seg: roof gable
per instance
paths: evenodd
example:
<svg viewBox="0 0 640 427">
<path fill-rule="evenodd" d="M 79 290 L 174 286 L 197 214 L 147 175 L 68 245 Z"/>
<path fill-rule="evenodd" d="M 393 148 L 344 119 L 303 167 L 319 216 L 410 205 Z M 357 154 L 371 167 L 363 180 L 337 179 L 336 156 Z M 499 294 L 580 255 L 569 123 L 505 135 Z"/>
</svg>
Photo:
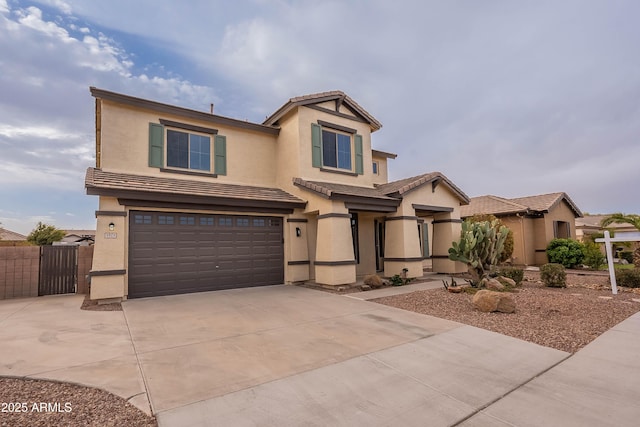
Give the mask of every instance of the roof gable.
<svg viewBox="0 0 640 427">
<path fill-rule="evenodd" d="M 383 125 L 357 103 L 342 91 L 329 91 L 301 96 L 292 98 L 263 122 L 263 125 L 270 126 L 277 126 L 281 118 L 295 108 L 302 106 L 313 108 L 352 119 L 357 119 L 368 124 L 372 131 L 379 130 Z M 353 116 L 343 113 L 345 109 L 352 113 Z M 329 106 L 333 108 L 326 108 Z"/>
<path fill-rule="evenodd" d="M 430 183 L 435 187 L 438 185 L 443 184 L 451 190 L 460 200 L 464 204 L 469 204 L 469 197 L 458 187 L 443 174 L 439 172 L 431 172 L 428 173 L 395 181 L 377 186 L 378 190 L 383 194 L 393 197 L 397 195 L 400 196 L 414 189 Z"/>
</svg>

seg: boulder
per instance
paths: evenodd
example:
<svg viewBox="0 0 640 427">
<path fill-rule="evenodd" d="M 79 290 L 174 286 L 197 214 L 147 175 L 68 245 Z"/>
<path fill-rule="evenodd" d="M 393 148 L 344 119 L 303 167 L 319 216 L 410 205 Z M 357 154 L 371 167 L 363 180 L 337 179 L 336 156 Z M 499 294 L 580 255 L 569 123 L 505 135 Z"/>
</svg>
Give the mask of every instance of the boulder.
<svg viewBox="0 0 640 427">
<path fill-rule="evenodd" d="M 516 283 L 513 279 L 506 277 L 502 276 L 498 276 L 497 279 L 500 283 L 506 286 L 515 287 L 516 287 Z"/>
<path fill-rule="evenodd" d="M 498 279 L 491 278 L 486 281 L 484 287 L 489 290 L 497 291 L 501 291 L 504 290 L 504 285 L 497 280 Z"/>
<path fill-rule="evenodd" d="M 475 307 L 482 312 L 494 312 L 496 311 L 506 313 L 511 313 L 515 312 L 515 302 L 510 294 L 486 290 L 479 290 L 474 296 L 472 301 Z"/>
<path fill-rule="evenodd" d="M 383 280 L 377 275 L 373 274 L 374 275 L 368 275 L 364 277 L 364 284 L 369 286 L 374 289 L 382 287 L 384 284 Z"/>
</svg>

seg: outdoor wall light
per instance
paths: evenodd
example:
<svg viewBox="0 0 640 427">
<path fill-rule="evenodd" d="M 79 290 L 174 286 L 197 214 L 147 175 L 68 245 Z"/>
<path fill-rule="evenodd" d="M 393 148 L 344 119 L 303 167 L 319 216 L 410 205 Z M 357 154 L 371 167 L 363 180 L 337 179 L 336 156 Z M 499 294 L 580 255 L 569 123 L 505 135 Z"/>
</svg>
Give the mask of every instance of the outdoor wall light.
<svg viewBox="0 0 640 427">
<path fill-rule="evenodd" d="M 298 227 L 296 227 L 296 235 L 297 237 L 301 237 L 301 229 Z"/>
<path fill-rule="evenodd" d="M 109 231 L 114 231 L 115 229 L 115 224 L 112 222 L 110 222 L 108 228 L 109 226 Z"/>
</svg>

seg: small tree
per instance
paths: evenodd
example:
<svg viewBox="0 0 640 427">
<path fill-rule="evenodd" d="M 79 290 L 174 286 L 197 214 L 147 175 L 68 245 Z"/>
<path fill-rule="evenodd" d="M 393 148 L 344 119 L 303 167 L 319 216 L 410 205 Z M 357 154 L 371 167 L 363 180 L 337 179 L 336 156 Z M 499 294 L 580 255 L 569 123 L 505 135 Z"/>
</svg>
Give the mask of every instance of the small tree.
<svg viewBox="0 0 640 427">
<path fill-rule="evenodd" d="M 583 248 L 584 260 L 583 259 L 584 264 L 595 270 L 597 270 L 606 263 L 606 259 L 604 254 L 600 251 L 600 246 L 592 241 L 585 241 Z"/>
<path fill-rule="evenodd" d="M 606 218 L 602 220 L 601 225 L 602 227 L 606 227 L 613 223 L 624 223 L 632 225 L 635 228 L 640 231 L 640 215 L 634 214 L 630 214 L 626 215 L 622 213 L 615 213 Z M 633 262 L 636 267 L 640 267 L 640 245 L 636 241 L 633 257 Z"/>
<path fill-rule="evenodd" d="M 60 241 L 66 235 L 65 231 L 56 228 L 56 227 L 39 222 L 34 230 L 28 235 L 27 239 L 30 243 L 41 246 L 46 245 L 50 245 L 54 242 Z"/>
<path fill-rule="evenodd" d="M 497 219 L 492 221 L 474 222 L 466 221 L 462 223 L 462 228 L 460 240 L 452 243 L 452 247 L 449 250 L 449 259 L 463 262 L 467 265 L 468 271 L 471 276 L 471 284 L 475 287 L 479 287 L 482 281 L 498 263 L 500 255 L 504 248 L 504 244 L 509 230 L 507 227 L 499 225 Z"/>
</svg>

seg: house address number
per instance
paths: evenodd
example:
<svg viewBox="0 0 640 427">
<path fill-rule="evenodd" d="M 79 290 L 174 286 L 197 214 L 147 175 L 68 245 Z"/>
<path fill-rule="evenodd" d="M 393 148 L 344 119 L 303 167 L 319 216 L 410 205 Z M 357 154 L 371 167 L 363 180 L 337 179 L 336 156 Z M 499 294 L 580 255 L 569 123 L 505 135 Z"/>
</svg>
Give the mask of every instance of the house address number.
<svg viewBox="0 0 640 427">
<path fill-rule="evenodd" d="M 107 239 L 117 239 L 117 232 L 105 232 L 104 234 L 104 238 Z"/>
</svg>

